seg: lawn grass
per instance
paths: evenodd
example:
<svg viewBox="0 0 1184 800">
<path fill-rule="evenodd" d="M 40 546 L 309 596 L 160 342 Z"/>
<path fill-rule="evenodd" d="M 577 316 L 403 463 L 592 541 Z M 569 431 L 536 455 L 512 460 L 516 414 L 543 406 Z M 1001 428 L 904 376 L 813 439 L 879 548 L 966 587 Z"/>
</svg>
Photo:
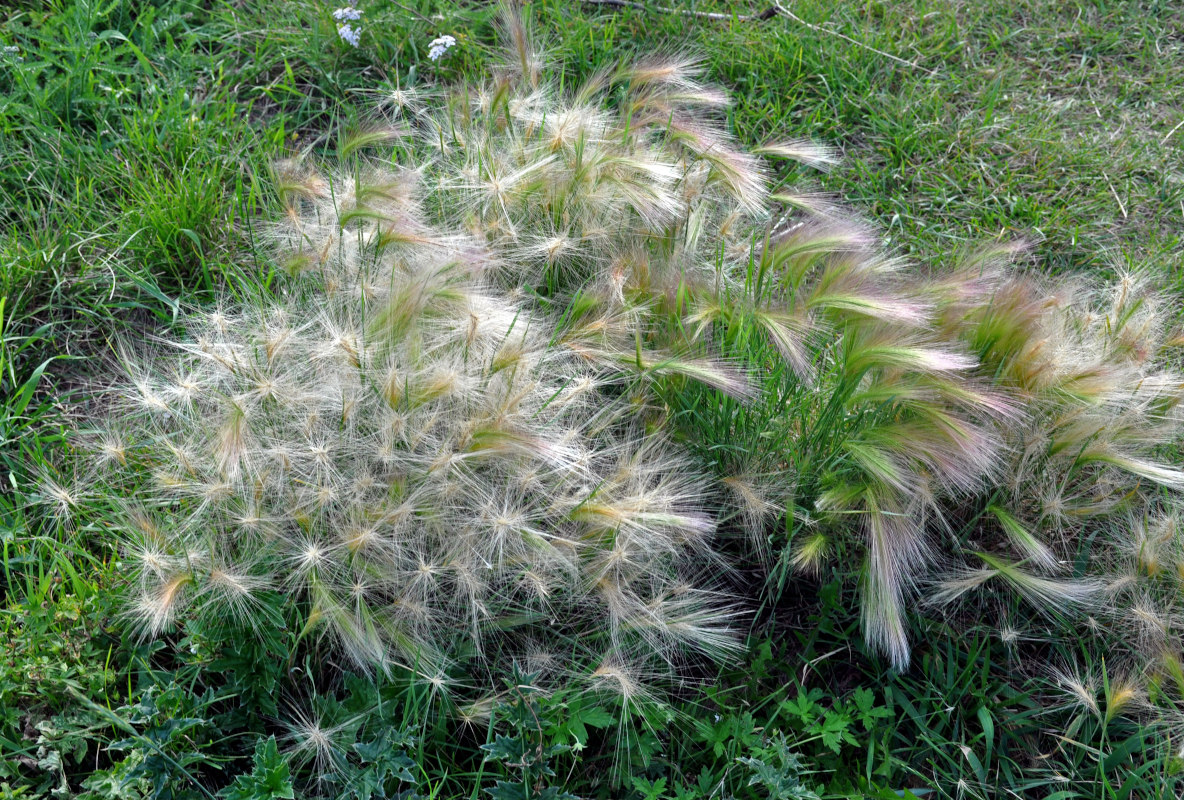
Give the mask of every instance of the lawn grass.
<svg viewBox="0 0 1184 800">
<path fill-rule="evenodd" d="M 391 88 L 481 73 L 495 58 L 492 7 L 416 0 L 360 2 L 366 13 L 362 45 L 356 50 L 337 38 L 328 4 L 306 0 L 266 0 L 250 3 L 179 0 L 57 0 L 11 4 L 0 24 L 0 72 L 0 482 L 0 541 L 3 545 L 4 629 L 14 652 L 37 651 L 27 636 L 70 638 L 93 611 L 99 589 L 119 582 L 117 559 L 99 531 L 72 530 L 26 513 L 36 474 L 54 472 L 82 385 L 105 372 L 115 334 L 153 332 L 173 323 L 179 306 L 203 303 L 219 291 L 268 281 L 270 266 L 254 259 L 258 223 L 279 209 L 268 185 L 268 166 L 276 157 L 326 147 L 335 128 L 365 119 L 375 100 Z M 942 265 L 985 240 L 1022 239 L 1032 243 L 1030 260 L 1038 269 L 1096 274 L 1123 266 L 1143 268 L 1177 292 L 1184 287 L 1184 158 L 1184 7 L 1174 2 L 1003 2 L 801 0 L 789 6 L 800 19 L 711 20 L 658 10 L 543 0 L 528 5 L 536 33 L 572 83 L 631 54 L 684 50 L 702 54 L 707 75 L 732 93 L 731 123 L 744 144 L 804 136 L 836 146 L 843 161 L 824 175 L 786 166 L 779 179 L 839 197 L 885 233 L 893 250 L 920 265 Z M 107 689 L 107 650 L 72 646 L 58 683 L 17 670 L 0 687 L 3 736 L 64 707 L 62 688 L 88 658 L 102 678 L 83 687 L 94 697 Z M 670 1 L 681 10 L 748 13 L 763 5 Z M 439 63 L 427 59 L 427 41 L 444 32 L 457 36 L 460 44 Z M 64 610 L 20 625 L 30 606 Z"/>
<path fill-rule="evenodd" d="M 808 136 L 839 146 L 845 161 L 822 180 L 822 187 L 848 200 L 884 228 L 900 251 L 922 260 L 939 260 L 985 239 L 1018 237 L 1037 241 L 1036 257 L 1046 268 L 1087 270 L 1109 266 L 1107 257 L 1153 263 L 1169 277 L 1178 272 L 1178 224 L 1184 221 L 1177 142 L 1167 134 L 1181 119 L 1180 33 L 1184 14 L 1163 4 L 983 3 L 901 3 L 796 4 L 800 18 L 919 64 L 909 69 L 833 36 L 781 19 L 758 23 L 696 25 L 697 44 L 708 53 L 712 73 L 735 89 L 735 130 L 753 143 L 784 135 Z M 654 27 L 653 15 L 638 12 L 608 24 L 622 27 L 621 38 L 636 41 Z M 671 32 L 685 23 L 665 21 Z"/>
</svg>

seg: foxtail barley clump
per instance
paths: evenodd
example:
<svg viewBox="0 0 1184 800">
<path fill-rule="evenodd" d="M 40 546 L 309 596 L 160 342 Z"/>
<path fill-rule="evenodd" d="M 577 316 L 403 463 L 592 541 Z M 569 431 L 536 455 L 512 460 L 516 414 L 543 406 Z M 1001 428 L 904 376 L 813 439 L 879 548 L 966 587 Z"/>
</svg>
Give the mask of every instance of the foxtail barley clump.
<svg viewBox="0 0 1184 800">
<path fill-rule="evenodd" d="M 1184 726 L 1184 672 L 1180 668 L 1184 645 L 1178 598 L 1184 587 L 1184 540 L 1179 525 L 1184 474 L 1173 462 L 1184 427 L 1184 374 L 1179 371 L 1179 348 L 1184 341 L 1173 329 L 1164 298 L 1144 279 L 1124 273 L 1108 286 L 1013 273 L 982 262 L 943 307 L 939 324 L 978 356 L 983 372 L 1025 410 L 1023 416 L 999 427 L 997 435 L 1005 447 L 1004 471 L 980 506 L 982 514 L 962 532 L 980 552 L 960 554 L 965 561 L 932 595 L 940 603 L 1001 589 L 1017 592 L 1033 615 L 1027 625 L 1037 637 L 1069 637 L 1111 671 L 1107 691 L 1115 690 L 1100 711 L 1091 697 L 1085 706 L 1106 721 L 1119 712 L 1170 726 L 1175 737 Z M 1133 696 L 1155 700 L 1133 704 Z"/>
<path fill-rule="evenodd" d="M 863 227 L 838 219 L 813 197 L 768 193 L 766 164 L 738 147 L 724 128 L 725 93 L 700 81 L 696 60 L 675 54 L 603 71 L 567 94 L 549 79 L 520 19 L 506 16 L 507 60 L 489 81 L 446 92 L 431 109 L 410 90 L 393 93 L 374 123 L 340 140 L 337 168 L 325 174 L 299 159 L 276 166 L 277 187 L 288 213 L 271 235 L 294 282 L 272 301 L 192 316 L 188 340 L 128 362 L 136 401 L 119 412 L 137 442 L 130 456 L 153 469 L 169 519 L 151 523 L 137 546 L 144 590 L 137 614 L 146 632 L 160 631 L 184 608 L 224 607 L 249 620 L 253 591 L 268 585 L 307 599 L 312 619 L 361 664 L 413 658 L 448 664 L 452 631 L 463 628 L 465 647 L 488 658 L 490 631 L 543 620 L 627 664 L 639 647 L 667 662 L 685 643 L 715 652 L 727 646 L 727 611 L 684 579 L 716 565 L 707 544 L 715 523 L 705 480 L 666 438 L 677 431 L 710 452 L 730 508 L 763 546 L 761 528 L 787 508 L 822 523 L 791 555 L 798 567 L 814 568 L 842 538 L 860 543 L 865 633 L 900 665 L 908 659 L 904 607 L 934 558 L 928 528 L 942 513 L 943 498 L 977 496 L 1000 469 L 996 422 L 1016 415 L 1011 402 L 976 374 L 976 361 L 963 343 L 938 336 L 932 286 L 906 276 Z M 826 167 L 833 155 L 807 142 L 760 147 L 761 154 Z M 720 457 L 740 427 L 753 434 L 749 452 Z M 394 162 L 364 156 L 378 146 L 394 150 Z"/>
<path fill-rule="evenodd" d="M 161 632 L 186 608 L 250 619 L 259 590 L 285 591 L 307 604 L 310 628 L 323 631 L 359 664 L 413 663 L 421 671 L 496 670 L 513 658 L 570 670 L 574 653 L 591 685 L 642 697 L 637 677 L 678 661 L 687 648 L 717 656 L 731 648 L 730 611 L 699 577 L 721 566 L 709 543 L 722 514 L 767 549 L 773 519 L 788 519 L 772 593 L 790 570 L 816 571 L 831 563 L 858 576 L 865 637 L 899 667 L 909 662 L 907 609 L 946 570 L 950 579 L 928 594 L 949 603 L 990 586 L 1012 589 L 1032 605 L 1074 607 L 1099 620 L 1123 590 L 1104 587 L 1118 564 L 1157 564 L 1154 575 L 1176 574 L 1176 539 L 1159 534 L 1125 536 L 1074 577 L 1067 568 L 1085 519 L 1111 539 L 1116 515 L 1159 520 L 1157 487 L 1181 488 L 1184 473 L 1155 460 L 1155 448 L 1179 435 L 1181 383 L 1165 365 L 1166 338 L 1147 292 L 1124 278 L 1107 300 L 978 257 L 953 274 L 919 277 L 882 252 L 873 233 L 812 196 L 769 192 L 764 156 L 826 167 L 833 154 L 807 142 L 776 143 L 745 153 L 725 130 L 726 94 L 702 82 L 694 58 L 664 55 L 601 72 L 574 90 L 560 91 L 518 17 L 506 15 L 507 57 L 490 79 L 435 95 L 429 103 L 409 89 L 392 93 L 369 125 L 340 140 L 336 165 L 323 171 L 298 158 L 276 166 L 276 184 L 287 213 L 270 237 L 292 279 L 271 299 L 189 315 L 186 339 L 127 358 L 126 400 L 95 452 L 115 492 L 134 465 L 151 470 L 155 483 L 126 514 L 142 591 L 134 615 L 147 633 Z M 1143 588 L 1129 612 L 1148 620 L 1163 591 Z M 1143 641 L 1168 641 L 1174 628 L 1147 623 Z"/>
<path fill-rule="evenodd" d="M 710 547 L 716 524 L 703 475 L 663 434 L 647 430 L 631 405 L 629 383 L 577 348 L 560 346 L 556 321 L 495 280 L 505 263 L 479 237 L 431 225 L 416 171 L 371 168 L 353 160 L 350 171 L 325 176 L 289 163 L 277 169 L 290 216 L 273 234 L 296 277 L 269 299 L 189 313 L 184 338 L 124 356 L 127 375 L 96 451 L 104 482 L 129 497 L 124 526 L 140 592 L 130 615 L 147 635 L 159 634 L 184 613 L 218 614 L 254 625 L 259 592 L 282 591 L 306 604 L 309 630 L 320 631 L 361 667 L 397 663 L 434 678 L 462 665 L 470 676 L 549 651 L 557 674 L 583 672 L 592 686 L 608 685 L 603 674 L 658 674 L 691 649 L 717 657 L 734 648 L 730 608 L 698 578 L 718 561 Z M 135 485 L 136 473 L 151 472 L 151 486 Z M 639 348 L 638 361 L 661 360 Z"/>
<path fill-rule="evenodd" d="M 903 607 L 931 556 L 926 527 L 937 514 L 941 497 L 977 494 L 1000 465 L 993 423 L 1016 413 L 1010 402 L 975 375 L 976 361 L 964 347 L 934 334 L 935 304 L 923 283 L 904 276 L 900 263 L 882 256 L 864 228 L 836 218 L 815 197 L 770 193 L 762 155 L 826 167 L 834 158 L 826 149 L 804 142 L 774 143 L 749 154 L 740 149 L 722 124 L 727 95 L 701 81 L 695 60 L 680 55 L 651 58 L 599 73 L 566 97 L 549 81 L 520 21 L 511 17 L 506 25 L 511 51 L 501 72 L 488 82 L 450 92 L 435 113 L 412 114 L 411 136 L 431 158 L 421 165 L 425 209 L 467 231 L 497 255 L 493 279 L 513 292 L 524 290 L 560 317 L 559 343 L 595 368 L 628 375 L 654 424 L 672 415 L 686 437 L 706 450 L 738 517 L 762 546 L 762 527 L 786 506 L 803 505 L 839 533 L 855 528 L 865 541 L 864 614 L 867 636 L 902 664 L 908 659 Z M 749 451 L 731 459 L 718 454 L 737 449 L 735 428 L 753 427 Z M 806 546 L 796 557 L 807 567 L 826 549 Z M 389 213 L 378 213 L 395 230 L 413 231 Z"/>
<path fill-rule="evenodd" d="M 1048 533 L 1054 546 L 1079 533 L 1082 520 L 1110 517 L 1144 498 L 1147 488 L 1184 489 L 1184 472 L 1161 460 L 1160 448 L 1177 441 L 1183 429 L 1184 375 L 1175 368 L 1180 338 L 1169 334 L 1161 299 L 1146 283 L 1127 273 L 1100 290 L 1065 278 L 1054 282 L 1036 276 L 1018 275 L 987 267 L 943 308 L 940 324 L 965 342 L 995 386 L 1008 393 L 1025 410 L 1022 418 L 999 429 L 1010 457 L 998 497 L 1016 516 L 997 516 L 1018 555 L 1043 568 L 1056 566 L 1052 554 L 1020 531 L 1039 529 Z"/>
<path fill-rule="evenodd" d="M 1178 500 L 1164 491 L 1184 489 L 1184 473 L 1163 459 L 1165 448 L 1184 434 L 1184 376 L 1175 367 L 1179 336 L 1169 335 L 1161 298 L 1133 275 L 1123 275 L 1112 285 L 1100 290 L 1064 279 L 1054 282 L 1037 276 L 1013 274 L 989 264 L 981 264 L 973 281 L 959 281 L 958 297 L 948 296 L 938 323 L 948 335 L 961 340 L 979 358 L 981 371 L 1024 412 L 996 431 L 1007 455 L 1001 480 L 994 484 L 977 534 L 1014 568 L 1050 576 L 1063 574 L 1077 547 L 1100 530 L 1126 526 L 1125 519 L 1157 517 Z M 1092 553 L 1100 566 L 1112 566 L 1115 550 L 1107 545 Z"/>
</svg>

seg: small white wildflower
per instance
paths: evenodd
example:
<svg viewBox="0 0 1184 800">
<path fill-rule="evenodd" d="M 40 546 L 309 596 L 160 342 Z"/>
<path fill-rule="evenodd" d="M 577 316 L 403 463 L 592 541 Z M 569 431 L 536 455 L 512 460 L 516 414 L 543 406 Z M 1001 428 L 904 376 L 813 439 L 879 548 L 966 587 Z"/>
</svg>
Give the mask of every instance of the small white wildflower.
<svg viewBox="0 0 1184 800">
<path fill-rule="evenodd" d="M 363 12 L 355 7 L 345 7 L 336 9 L 333 13 L 333 17 L 339 21 L 356 21 L 360 19 Z"/>
<path fill-rule="evenodd" d="M 433 40 L 429 44 L 429 58 L 434 61 L 438 60 L 447 53 L 449 49 L 456 45 L 456 39 L 450 35 L 443 35 Z"/>
<path fill-rule="evenodd" d="M 21 62 L 24 60 L 20 53 L 20 47 L 13 45 L 0 47 L 0 55 L 15 62 Z"/>
<path fill-rule="evenodd" d="M 338 33 L 341 39 L 356 48 L 360 45 L 360 40 L 361 28 L 355 29 L 348 23 L 338 25 Z"/>
</svg>

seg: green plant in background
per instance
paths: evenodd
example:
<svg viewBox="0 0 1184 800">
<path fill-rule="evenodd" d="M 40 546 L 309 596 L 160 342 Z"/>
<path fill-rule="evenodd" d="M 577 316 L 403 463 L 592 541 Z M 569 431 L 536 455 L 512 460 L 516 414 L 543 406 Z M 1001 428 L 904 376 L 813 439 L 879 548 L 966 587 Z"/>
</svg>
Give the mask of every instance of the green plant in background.
<svg viewBox="0 0 1184 800">
<path fill-rule="evenodd" d="M 275 737 L 273 736 L 265 740 L 260 740 L 255 749 L 251 772 L 237 776 L 234 783 L 219 794 L 227 800 L 290 800 L 295 797 L 288 764 L 279 754 Z"/>
<path fill-rule="evenodd" d="M 767 792 L 767 796 L 776 800 L 818 800 L 818 795 L 802 784 L 802 774 L 805 770 L 799 755 L 791 751 L 784 737 L 780 737 L 767 743 L 753 755 L 739 758 L 738 762 L 751 770 L 752 774 L 748 782 L 749 786 L 760 786 Z"/>
<path fill-rule="evenodd" d="M 518 672 L 516 668 L 507 680 L 504 696 L 493 712 L 510 728 L 507 734 L 495 733 L 492 742 L 482 745 L 487 761 L 497 765 L 507 772 L 507 779 L 499 780 L 487 791 L 494 800 L 575 800 L 576 796 L 553 785 L 556 773 L 550 762 L 556 757 L 571 750 L 571 745 L 563 743 L 547 744 L 545 738 L 543 705 L 539 700 L 540 691 L 534 684 L 537 676 Z"/>
</svg>

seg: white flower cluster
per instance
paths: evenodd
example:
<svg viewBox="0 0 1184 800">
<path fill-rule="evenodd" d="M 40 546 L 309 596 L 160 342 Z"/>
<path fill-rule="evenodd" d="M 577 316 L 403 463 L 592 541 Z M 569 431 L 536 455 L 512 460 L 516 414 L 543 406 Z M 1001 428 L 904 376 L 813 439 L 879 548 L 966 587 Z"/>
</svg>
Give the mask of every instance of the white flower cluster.
<svg viewBox="0 0 1184 800">
<path fill-rule="evenodd" d="M 333 16 L 339 23 L 337 30 L 341 39 L 356 48 L 360 45 L 361 27 L 353 27 L 350 23 L 361 19 L 362 11 L 351 6 L 335 9 Z"/>
<path fill-rule="evenodd" d="M 446 54 L 450 49 L 456 45 L 456 39 L 450 35 L 443 35 L 429 42 L 429 58 L 434 61 L 438 60 Z"/>
</svg>

